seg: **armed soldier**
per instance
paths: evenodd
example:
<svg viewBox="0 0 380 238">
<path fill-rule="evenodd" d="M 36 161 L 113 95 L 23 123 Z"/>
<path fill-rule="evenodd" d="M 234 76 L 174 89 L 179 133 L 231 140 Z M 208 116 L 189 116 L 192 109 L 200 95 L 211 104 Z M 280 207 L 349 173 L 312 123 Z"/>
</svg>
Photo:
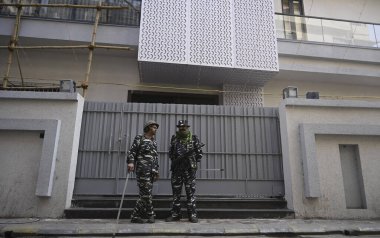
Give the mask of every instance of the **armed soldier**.
<svg viewBox="0 0 380 238">
<path fill-rule="evenodd" d="M 178 130 L 175 135 L 172 136 L 170 144 L 169 157 L 171 160 L 171 182 L 173 194 L 173 201 L 172 205 L 171 216 L 166 219 L 167 222 L 178 221 L 181 219 L 181 205 L 180 201 L 182 189 L 182 185 L 184 184 L 187 198 L 187 208 L 188 218 L 190 222 L 197 223 L 198 219 L 196 209 L 195 193 L 197 164 L 202 159 L 202 151 L 201 147 L 204 146 L 199 140 L 197 136 L 192 134 L 189 130 L 189 126 L 187 120 L 179 120 L 177 126 Z"/>
<path fill-rule="evenodd" d="M 153 182 L 157 180 L 159 176 L 158 167 L 158 161 L 157 144 L 154 137 L 159 126 L 155 121 L 149 120 L 144 125 L 144 135 L 137 135 L 134 140 L 132 145 L 128 153 L 127 161 L 128 165 L 128 171 L 136 171 L 137 184 L 139 188 L 139 198 L 132 213 L 131 218 L 132 223 L 155 223 L 155 214 L 153 210 L 152 199 L 152 192 Z"/>
</svg>

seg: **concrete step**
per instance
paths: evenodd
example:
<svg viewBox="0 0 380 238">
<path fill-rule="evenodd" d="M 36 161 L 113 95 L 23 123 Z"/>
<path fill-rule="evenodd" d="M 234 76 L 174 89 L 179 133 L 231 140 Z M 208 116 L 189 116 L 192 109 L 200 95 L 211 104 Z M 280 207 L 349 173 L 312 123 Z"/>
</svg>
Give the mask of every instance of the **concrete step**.
<svg viewBox="0 0 380 238">
<path fill-rule="evenodd" d="M 257 198 L 218 196 L 197 196 L 197 209 L 198 213 L 201 218 L 234 218 L 238 219 L 253 218 L 281 218 L 294 217 L 293 211 L 287 209 L 287 204 L 285 199 L 281 198 Z M 72 208 L 64 210 L 66 218 L 88 218 L 99 219 L 116 218 L 121 200 L 121 196 L 102 196 L 84 195 L 80 196 L 76 195 L 72 201 Z M 153 206 L 158 219 L 166 218 L 170 213 L 170 209 L 172 202 L 172 197 L 163 195 L 153 196 Z M 123 202 L 123 206 L 121 216 L 123 218 L 129 218 L 137 200 L 137 196 L 126 196 Z M 186 200 L 184 196 L 181 199 L 183 217 L 186 217 Z"/>
<path fill-rule="evenodd" d="M 259 199 L 245 198 L 212 197 L 211 197 L 197 197 L 197 208 L 220 208 L 243 209 L 285 209 L 287 204 L 285 199 L 279 198 L 263 198 Z M 72 207 L 95 208 L 119 208 L 120 204 L 121 196 L 106 197 L 98 196 L 77 196 L 72 201 Z M 162 196 L 153 198 L 153 204 L 154 208 L 166 208 L 170 207 L 172 202 L 172 198 L 167 196 L 167 197 Z M 133 208 L 136 203 L 137 197 L 133 197 L 129 196 L 124 198 L 123 204 L 123 208 Z M 181 201 L 183 207 L 186 207 L 186 199 L 182 197 Z"/>
<path fill-rule="evenodd" d="M 198 208 L 197 210 L 199 218 L 206 219 L 214 219 L 218 218 L 223 219 L 229 218 L 230 219 L 237 219 L 260 218 L 294 218 L 294 212 L 286 208 L 282 209 L 246 209 L 216 208 Z M 116 208 L 71 208 L 65 210 L 65 217 L 71 219 L 82 219 L 86 218 L 97 219 L 112 219 L 117 217 L 118 209 Z M 155 208 L 156 219 L 164 219 L 170 215 L 170 208 Z M 123 208 L 121 212 L 120 218 L 125 219 L 129 219 L 132 212 L 134 208 Z M 182 214 L 185 219 L 187 217 L 186 213 L 186 209 L 182 209 Z"/>
</svg>

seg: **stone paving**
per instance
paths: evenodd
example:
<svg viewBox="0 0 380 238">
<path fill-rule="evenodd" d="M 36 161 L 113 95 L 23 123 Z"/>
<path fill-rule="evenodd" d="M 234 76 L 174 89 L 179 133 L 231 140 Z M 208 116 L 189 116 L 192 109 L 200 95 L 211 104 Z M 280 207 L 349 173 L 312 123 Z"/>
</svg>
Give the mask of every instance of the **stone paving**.
<svg viewBox="0 0 380 238">
<path fill-rule="evenodd" d="M 0 219 L 0 236 L 7 237 L 34 237 L 39 236 L 50 237 L 70 237 L 74 236 L 95 237 L 112 237 L 114 233 L 119 237 L 125 236 L 132 237 L 134 236 L 139 237 L 143 236 L 160 237 L 170 236 L 173 237 L 195 237 L 210 236 L 218 237 L 223 236 L 246 237 L 282 237 L 287 236 L 309 238 L 322 237 L 345 237 L 350 236 L 373 237 L 380 237 L 380 220 L 327 220 L 279 219 L 200 219 L 199 223 L 190 223 L 184 219 L 179 222 L 166 222 L 162 220 L 158 220 L 153 224 L 131 224 L 129 220 L 120 220 L 118 225 L 116 225 L 116 220 L 102 219 L 34 219 Z"/>
</svg>

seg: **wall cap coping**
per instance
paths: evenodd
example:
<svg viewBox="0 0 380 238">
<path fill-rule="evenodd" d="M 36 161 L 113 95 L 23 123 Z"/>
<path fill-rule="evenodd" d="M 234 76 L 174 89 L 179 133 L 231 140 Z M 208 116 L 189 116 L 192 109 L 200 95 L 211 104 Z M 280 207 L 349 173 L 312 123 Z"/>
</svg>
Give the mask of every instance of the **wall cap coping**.
<svg viewBox="0 0 380 238">
<path fill-rule="evenodd" d="M 318 99 L 314 99 L 294 98 L 289 98 L 282 100 L 280 104 L 280 107 L 298 106 L 317 107 L 333 107 L 354 108 L 367 108 L 380 109 L 380 103 L 378 102 L 374 102 L 355 100 L 336 100 Z"/>
<path fill-rule="evenodd" d="M 52 100 L 73 101 L 77 101 L 81 99 L 83 97 L 78 93 L 54 92 L 44 92 L 16 91 L 0 91 L 0 100 L 3 99 L 19 99 L 40 100 Z"/>
</svg>

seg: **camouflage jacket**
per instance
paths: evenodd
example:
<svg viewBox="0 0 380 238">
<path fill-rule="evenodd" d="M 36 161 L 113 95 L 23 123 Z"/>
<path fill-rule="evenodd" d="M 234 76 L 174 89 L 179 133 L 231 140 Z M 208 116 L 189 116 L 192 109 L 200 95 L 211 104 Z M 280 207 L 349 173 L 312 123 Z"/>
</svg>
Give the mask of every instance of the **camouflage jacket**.
<svg viewBox="0 0 380 238">
<path fill-rule="evenodd" d="M 150 172 L 158 175 L 158 170 L 159 166 L 158 161 L 157 142 L 153 139 L 147 139 L 142 135 L 137 135 L 134 140 L 130 149 L 128 152 L 127 163 L 134 163 L 136 166 L 136 173 L 139 173 L 140 169 L 146 172 Z"/>
<path fill-rule="evenodd" d="M 169 151 L 169 157 L 172 163 L 171 169 L 181 168 L 185 169 L 189 168 L 196 169 L 197 167 L 197 162 L 200 162 L 201 158 L 202 158 L 203 154 L 201 147 L 203 146 L 199 139 L 196 135 L 192 135 L 190 140 L 184 143 L 174 134 L 171 139 Z"/>
</svg>

